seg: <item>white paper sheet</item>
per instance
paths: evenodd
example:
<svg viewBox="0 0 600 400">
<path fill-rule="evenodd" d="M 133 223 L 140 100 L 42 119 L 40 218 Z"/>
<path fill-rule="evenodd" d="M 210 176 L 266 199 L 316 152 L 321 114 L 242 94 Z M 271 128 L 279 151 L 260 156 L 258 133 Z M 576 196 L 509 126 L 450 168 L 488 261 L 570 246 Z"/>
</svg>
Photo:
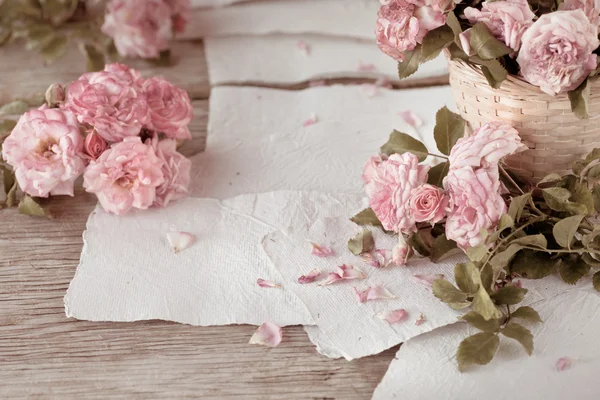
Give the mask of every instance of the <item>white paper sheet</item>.
<svg viewBox="0 0 600 400">
<path fill-rule="evenodd" d="M 176 37 L 183 39 L 199 38 L 209 36 L 240 35 L 251 35 L 275 33 L 287 33 L 296 34 L 313 33 L 325 35 L 343 36 L 373 40 L 374 34 L 376 17 L 380 4 L 378 0 L 298 0 L 290 1 L 273 0 L 269 1 L 244 2 L 230 7 L 193 9 L 191 21 L 187 25 L 185 31 Z"/>
<path fill-rule="evenodd" d="M 458 370 L 455 359 L 456 348 L 464 338 L 478 331 L 461 322 L 415 338 L 402 345 L 385 376 L 373 395 L 373 400 L 406 399 L 416 400 L 473 399 L 501 400 L 540 399 L 564 399 L 593 400 L 598 399 L 598 391 L 595 382 L 600 365 L 600 342 L 597 337 L 600 330 L 600 296 L 595 290 L 588 288 L 584 290 L 574 290 L 533 305 L 545 322 L 541 324 L 521 323 L 531 329 L 534 336 L 534 353 L 530 358 L 516 341 L 502 336 L 499 352 L 491 363 L 484 367 L 476 366 L 462 375 Z M 569 357 L 573 359 L 571 368 L 557 372 L 556 363 L 561 357 Z"/>
<path fill-rule="evenodd" d="M 395 91 L 382 89 L 378 95 L 371 98 L 358 86 L 335 86 L 313 88 L 300 91 L 290 91 L 256 88 L 217 87 L 211 93 L 207 150 L 193 159 L 192 196 L 224 198 L 246 193 L 280 190 L 314 190 L 331 193 L 362 193 L 361 175 L 363 166 L 370 156 L 377 154 L 380 146 L 386 142 L 391 131 L 397 129 L 421 138 L 429 147 L 436 148 L 432 134 L 437 110 L 447 104 L 453 104 L 451 90 L 447 87 Z M 422 136 L 404 122 L 397 112 L 411 109 L 424 120 L 424 125 L 418 130 Z M 312 113 L 318 119 L 317 123 L 304 128 L 303 123 L 310 118 Z"/>
<path fill-rule="evenodd" d="M 255 283 L 258 278 L 281 282 L 280 276 L 272 266 L 261 248 L 261 240 L 268 232 L 294 225 L 302 225 L 321 217 L 335 215 L 350 215 L 364 206 L 360 196 L 341 196 L 302 192 L 278 192 L 241 196 L 223 201 L 190 198 L 163 209 L 154 209 L 119 217 L 107 214 L 98 208 L 91 214 L 84 237 L 84 246 L 79 267 L 65 297 L 66 316 L 93 321 L 129 321 L 159 319 L 195 325 L 256 324 L 271 321 L 281 325 L 312 324 L 313 320 L 305 307 L 289 289 L 262 289 Z M 177 255 L 172 252 L 165 237 L 168 231 L 183 231 L 193 233 L 197 238 L 197 242 Z"/>
<path fill-rule="evenodd" d="M 379 50 L 373 39 L 369 41 L 320 35 L 269 35 L 267 36 L 238 36 L 205 38 L 205 45 L 210 81 L 213 85 L 236 83 L 255 83 L 288 84 L 328 78 L 385 78 L 397 81 L 397 63 Z M 443 55 L 436 59 L 421 66 L 418 71 L 406 80 L 421 79 L 447 75 L 447 63 Z M 299 43 L 307 45 L 307 51 L 299 47 Z"/>
</svg>

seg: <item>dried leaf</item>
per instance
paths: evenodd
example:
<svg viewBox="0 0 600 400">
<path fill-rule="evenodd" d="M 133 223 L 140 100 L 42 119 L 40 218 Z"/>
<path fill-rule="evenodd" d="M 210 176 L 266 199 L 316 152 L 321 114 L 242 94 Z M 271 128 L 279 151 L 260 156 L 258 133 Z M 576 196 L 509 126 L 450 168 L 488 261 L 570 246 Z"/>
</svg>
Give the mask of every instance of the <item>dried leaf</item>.
<svg viewBox="0 0 600 400">
<path fill-rule="evenodd" d="M 485 320 L 481 315 L 474 311 L 471 311 L 461 317 L 464 320 L 474 327 L 480 330 L 487 332 L 498 332 L 500 328 L 502 320 L 498 319 Z"/>
<path fill-rule="evenodd" d="M 454 271 L 455 275 L 455 280 L 458 287 L 462 292 L 469 294 L 475 294 L 479 288 L 480 276 L 480 271 L 473 263 L 469 262 L 464 264 L 457 264 Z"/>
<path fill-rule="evenodd" d="M 321 273 L 322 272 L 318 269 L 313 269 L 313 270 L 308 273 L 308 274 L 300 276 L 298 279 L 298 283 L 301 284 L 305 284 L 314 282 L 314 281 L 320 277 Z"/>
<path fill-rule="evenodd" d="M 581 278 L 589 272 L 590 266 L 578 256 L 571 256 L 569 257 L 564 257 L 561 262 L 559 266 L 559 271 L 560 275 L 564 282 L 573 285 L 577 283 Z"/>
<path fill-rule="evenodd" d="M 553 230 L 553 235 L 556 241 L 561 247 L 569 249 L 576 233 L 584 217 L 583 215 L 577 215 L 565 218 L 559 221 L 554 225 Z"/>
<path fill-rule="evenodd" d="M 504 286 L 497 291 L 491 294 L 491 298 L 496 304 L 503 305 L 514 305 L 520 303 L 523 299 L 528 290 L 523 288 L 520 288 L 516 286 Z"/>
<path fill-rule="evenodd" d="M 472 306 L 473 310 L 480 314 L 485 320 L 496 319 L 500 318 L 502 314 L 500 312 L 495 305 L 490 296 L 484 287 L 481 284 L 478 290 L 473 298 Z"/>
<path fill-rule="evenodd" d="M 408 77 L 415 73 L 418 69 L 419 65 L 421 62 L 421 47 L 417 46 L 413 51 L 407 51 L 403 53 L 405 57 L 404 61 L 398 63 L 398 75 L 400 79 Z"/>
<path fill-rule="evenodd" d="M 533 336 L 530 330 L 517 323 L 511 322 L 501 330 L 502 334 L 510 338 L 517 340 L 524 348 L 528 355 L 532 354 L 534 347 L 533 340 Z"/>
<path fill-rule="evenodd" d="M 433 243 L 430 258 L 432 262 L 436 263 L 441 260 L 450 256 L 461 252 L 461 250 L 457 247 L 456 243 L 452 240 L 447 239 L 445 234 L 443 234 L 437 237 L 436 237 Z"/>
<path fill-rule="evenodd" d="M 454 41 L 454 34 L 451 28 L 447 25 L 442 25 L 442 26 L 428 32 L 423 41 L 421 47 L 421 56 L 420 63 L 424 63 L 437 57 L 443 49 L 449 46 Z"/>
<path fill-rule="evenodd" d="M 380 227 L 383 226 L 371 208 L 366 208 L 368 209 L 363 210 L 350 219 L 351 221 L 361 226 L 368 225 L 376 226 Z"/>
<path fill-rule="evenodd" d="M 572 90 L 568 92 L 568 96 L 571 105 L 571 109 L 575 116 L 580 119 L 585 119 L 589 118 L 589 106 L 591 85 L 587 83 L 590 81 L 586 78 L 577 88 Z"/>
<path fill-rule="evenodd" d="M 25 195 L 21 200 L 19 204 L 19 212 L 22 214 L 31 216 L 53 218 L 50 212 L 46 210 L 35 201 L 31 196 Z"/>
<path fill-rule="evenodd" d="M 258 286 L 262 287 L 263 288 L 281 288 L 281 285 L 275 283 L 271 281 L 265 280 L 261 278 L 260 277 L 257 281 Z"/>
<path fill-rule="evenodd" d="M 593 283 L 593 287 L 598 291 L 600 292 L 600 270 L 593 275 L 593 280 L 592 278 Z"/>
<path fill-rule="evenodd" d="M 15 100 L 0 107 L 0 115 L 18 115 L 23 114 L 29 110 L 29 106 L 25 101 L 21 100 Z"/>
<path fill-rule="evenodd" d="M 89 44 L 85 44 L 80 47 L 86 58 L 86 68 L 88 72 L 92 72 L 101 71 L 104 69 L 106 63 L 104 54 L 98 50 L 95 46 Z"/>
<path fill-rule="evenodd" d="M 374 241 L 372 233 L 368 229 L 363 229 L 363 231 L 353 238 L 348 241 L 348 247 L 351 252 L 355 255 L 359 255 L 363 253 L 368 252 L 372 250 L 374 246 Z"/>
<path fill-rule="evenodd" d="M 415 274 L 417 275 L 413 275 L 416 280 L 421 283 L 425 285 L 430 287 L 432 286 L 434 281 L 440 279 L 444 279 L 444 275 L 442 274 Z"/>
<path fill-rule="evenodd" d="M 407 318 L 408 314 L 406 310 L 402 309 L 398 309 L 398 310 L 379 312 L 381 313 L 376 314 L 376 317 L 382 320 L 384 320 L 391 324 L 397 323 L 403 321 Z"/>
<path fill-rule="evenodd" d="M 523 319 L 534 322 L 543 322 L 541 318 L 537 312 L 531 307 L 527 306 L 523 306 L 511 313 L 511 318 L 518 318 Z"/>
<path fill-rule="evenodd" d="M 434 281 L 432 287 L 434 296 L 438 298 L 442 301 L 448 303 L 464 303 L 467 299 L 467 295 L 461 291 L 448 281 L 444 279 L 439 279 Z"/>
<path fill-rule="evenodd" d="M 252 344 L 263 345 L 263 346 L 274 347 L 278 346 L 282 340 L 282 328 L 279 326 L 271 322 L 266 322 L 261 325 L 255 332 L 248 343 Z"/>
<path fill-rule="evenodd" d="M 560 259 L 552 259 L 550 254 L 542 252 L 538 252 L 531 250 L 525 250 L 518 253 L 515 257 L 510 266 L 510 271 L 528 279 L 540 279 L 552 274 L 556 267 L 561 263 Z"/>
<path fill-rule="evenodd" d="M 531 193 L 526 193 L 526 194 L 512 198 L 508 210 L 508 214 L 514 221 L 519 222 L 525 207 L 528 203 L 531 197 Z"/>
<path fill-rule="evenodd" d="M 449 162 L 443 162 L 431 168 L 428 175 L 428 183 L 438 187 L 443 188 L 443 180 L 447 175 L 449 170 L 449 166 L 450 166 Z"/>
<path fill-rule="evenodd" d="M 445 155 L 449 155 L 452 148 L 460 138 L 464 137 L 465 129 L 465 121 L 460 115 L 452 112 L 445 106 L 436 112 L 436 124 L 434 130 L 434 136 L 438 150 Z"/>
<path fill-rule="evenodd" d="M 562 178 L 561 174 L 555 173 L 551 173 L 547 175 L 542 179 L 542 180 L 537 183 L 537 186 L 539 186 L 550 183 L 555 183 L 561 180 Z"/>
<path fill-rule="evenodd" d="M 470 46 L 473 53 L 485 61 L 494 60 L 498 58 L 511 53 L 512 49 L 507 46 L 501 41 L 495 38 L 486 25 L 481 22 L 479 22 L 474 25 L 470 31 Z"/>
<path fill-rule="evenodd" d="M 60 57 L 65 53 L 67 45 L 67 39 L 66 35 L 62 34 L 58 34 L 42 48 L 41 52 L 44 59 L 46 63 L 50 64 L 51 63 Z"/>
<path fill-rule="evenodd" d="M 178 253 L 188 247 L 194 242 L 195 238 L 193 234 L 186 232 L 169 232 L 166 236 L 169 243 L 173 252 Z"/>
<path fill-rule="evenodd" d="M 424 161 L 427 157 L 428 150 L 426 146 L 420 141 L 407 134 L 394 130 L 390 135 L 388 142 L 382 146 L 380 150 L 382 154 L 388 155 L 397 154 L 402 154 L 406 152 L 412 153 L 418 157 L 420 161 Z"/>
<path fill-rule="evenodd" d="M 489 363 L 493 358 L 496 353 L 499 346 L 499 338 L 496 334 L 489 332 L 482 332 L 464 339 L 460 344 L 456 356 L 459 369 L 463 373 L 467 367 L 473 364 L 484 365 Z"/>
<path fill-rule="evenodd" d="M 543 189 L 542 193 L 547 205 L 554 211 L 565 212 L 570 212 L 576 214 L 587 214 L 588 210 L 586 206 L 581 204 L 578 204 L 568 201 L 571 196 L 571 192 L 565 188 L 555 187 Z"/>
</svg>

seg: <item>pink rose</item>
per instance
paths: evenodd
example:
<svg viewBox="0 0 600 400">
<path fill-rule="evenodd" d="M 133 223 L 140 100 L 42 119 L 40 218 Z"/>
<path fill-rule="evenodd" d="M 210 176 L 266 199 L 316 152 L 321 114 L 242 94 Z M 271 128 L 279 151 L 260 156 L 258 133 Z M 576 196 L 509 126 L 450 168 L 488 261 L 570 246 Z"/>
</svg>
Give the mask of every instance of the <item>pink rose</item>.
<svg viewBox="0 0 600 400">
<path fill-rule="evenodd" d="M 366 187 L 366 192 L 369 197 L 369 204 L 386 230 L 397 232 L 410 233 L 416 230 L 415 221 L 409 211 L 409 202 L 411 191 L 427 181 L 429 166 L 420 165 L 417 157 L 411 153 L 405 153 L 401 155 L 395 153 L 378 165 L 372 178 Z"/>
<path fill-rule="evenodd" d="M 559 10 L 575 10 L 579 9 L 583 11 L 591 23 L 596 26 L 600 26 L 600 0 L 566 0 L 559 5 Z"/>
<path fill-rule="evenodd" d="M 160 207 L 165 207 L 172 201 L 185 197 L 188 193 L 188 188 L 190 180 L 191 161 L 177 151 L 177 142 L 172 139 L 164 139 L 159 142 L 156 136 L 149 142 L 155 150 L 158 157 L 164 161 L 162 171 L 165 179 L 163 183 L 156 188 L 156 198 L 153 205 Z"/>
<path fill-rule="evenodd" d="M 170 7 L 174 30 L 179 33 L 183 32 L 189 20 L 190 9 L 191 7 L 190 0 L 165 0 L 168 6 Z"/>
<path fill-rule="evenodd" d="M 451 207 L 446 222 L 446 234 L 447 238 L 455 241 L 462 250 L 483 244 L 483 231 L 493 233 L 501 216 L 507 211 L 506 203 L 499 193 L 501 185 L 496 167 L 488 168 L 480 168 L 474 171 L 470 166 L 459 169 L 451 170 L 445 179 L 444 186 L 450 197 Z"/>
<path fill-rule="evenodd" d="M 464 31 L 459 34 L 459 38 L 461 46 L 466 55 L 471 56 L 475 55 L 475 52 L 471 50 L 470 41 L 470 37 L 472 29 L 473 28 L 468 28 L 468 29 Z"/>
<path fill-rule="evenodd" d="M 70 84 L 68 88 L 66 101 L 60 107 L 76 114 L 80 123 L 92 126 L 107 142 L 117 142 L 126 137 L 137 136 L 140 132 L 142 127 L 149 121 L 148 108 L 145 95 L 135 82 L 139 79 L 138 73 L 123 66 L 114 64 L 106 66 L 104 71 L 83 74 L 78 80 Z"/>
<path fill-rule="evenodd" d="M 378 155 L 376 156 L 371 156 L 367 162 L 364 166 L 363 170 L 362 179 L 365 184 L 369 183 L 374 175 L 377 168 L 382 161 L 388 157 L 384 155 Z"/>
<path fill-rule="evenodd" d="M 400 266 L 405 266 L 409 259 L 412 254 L 412 249 L 406 242 L 402 234 L 399 234 L 399 242 L 392 250 L 392 261 L 395 265 Z"/>
<path fill-rule="evenodd" d="M 125 56 L 147 58 L 158 58 L 161 52 L 168 49 L 169 40 L 173 37 L 173 30 L 171 8 L 164 0 L 111 0 L 108 4 L 104 23 L 101 28 L 103 33 L 111 37 L 120 55 Z"/>
<path fill-rule="evenodd" d="M 50 195 L 73 195 L 74 182 L 84 169 L 85 163 L 82 152 L 83 148 L 83 141 L 76 118 L 72 113 L 43 107 L 37 110 L 31 110 L 22 115 L 15 127 L 3 143 L 2 154 L 5 161 L 14 168 L 17 180 L 20 187 L 24 192 L 32 196 L 43 197 Z"/>
<path fill-rule="evenodd" d="M 121 142 L 115 144 L 107 150 L 95 161 L 91 161 L 84 173 L 84 187 L 88 192 L 96 194 L 102 207 L 107 211 L 118 215 L 124 214 L 133 208 L 146 209 L 152 205 L 156 198 L 156 190 L 165 180 L 163 172 L 164 161 L 158 157 L 152 147 L 141 142 L 140 137 L 128 137 Z"/>
<path fill-rule="evenodd" d="M 150 111 L 150 121 L 148 124 L 148 128 L 157 132 L 163 133 L 168 137 L 176 139 L 191 139 L 191 134 L 188 126 L 193 117 L 193 108 L 188 93 L 184 90 L 173 85 L 163 78 L 157 77 L 146 79 L 143 85 L 143 89 L 146 95 L 148 104 Z"/>
<path fill-rule="evenodd" d="M 464 11 L 465 17 L 473 24 L 480 22 L 484 23 L 495 37 L 502 42 L 515 51 L 519 50 L 521 46 L 521 40 L 524 33 L 533 23 L 535 16 L 526 0 L 505 0 L 503 1 L 485 1 L 482 5 L 481 10 L 471 7 L 467 7 Z"/>
<path fill-rule="evenodd" d="M 87 135 L 84 142 L 84 151 L 87 156 L 92 160 L 96 160 L 108 147 L 108 143 L 99 135 L 94 131 L 93 131 Z"/>
<path fill-rule="evenodd" d="M 428 222 L 432 224 L 435 224 L 441 221 L 445 217 L 449 203 L 449 197 L 439 188 L 429 184 L 424 184 L 412 190 L 410 200 L 410 212 L 416 222 Z"/>
<path fill-rule="evenodd" d="M 434 1 L 402 0 L 392 0 L 383 4 L 379 10 L 376 28 L 376 33 L 377 43 L 380 49 L 385 53 L 396 60 L 402 62 L 404 59 L 404 52 L 414 50 L 418 44 L 421 44 L 424 38 L 429 31 L 446 24 L 446 17 L 441 9 L 447 2 Z"/>
<path fill-rule="evenodd" d="M 512 125 L 496 121 L 492 121 L 475 130 L 471 136 L 459 139 L 451 150 L 449 160 L 451 169 L 459 169 L 465 167 L 481 168 L 495 167 L 504 157 L 528 149 L 521 142 L 520 136 L 518 132 Z"/>
<path fill-rule="evenodd" d="M 597 65 L 597 55 L 592 53 L 600 44 L 598 37 L 598 27 L 589 22 L 583 11 L 579 10 L 572 11 L 558 11 L 543 15 L 526 31 L 522 38 L 522 46 L 518 56 L 517 61 L 521 68 L 521 73 L 528 82 L 539 87 L 547 94 L 554 95 L 576 89 Z"/>
<path fill-rule="evenodd" d="M 128 84 L 133 86 L 137 89 L 140 89 L 143 82 L 143 79 L 138 71 L 123 64 L 117 63 L 114 63 L 105 65 L 104 72 L 110 73 L 116 78 L 120 79 Z"/>
</svg>

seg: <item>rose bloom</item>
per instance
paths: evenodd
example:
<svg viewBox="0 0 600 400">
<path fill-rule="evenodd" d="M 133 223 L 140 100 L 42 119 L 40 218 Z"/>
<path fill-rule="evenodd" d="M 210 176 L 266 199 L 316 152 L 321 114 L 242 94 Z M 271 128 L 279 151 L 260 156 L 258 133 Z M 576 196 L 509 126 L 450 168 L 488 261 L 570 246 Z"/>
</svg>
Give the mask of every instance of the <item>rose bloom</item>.
<svg viewBox="0 0 600 400">
<path fill-rule="evenodd" d="M 566 0 L 559 5 L 559 10 L 575 10 L 579 9 L 583 11 L 593 25 L 600 26 L 600 0 Z"/>
<path fill-rule="evenodd" d="M 361 177 L 364 183 L 367 184 L 369 183 L 374 175 L 377 168 L 382 161 L 388 157 L 382 154 L 375 156 L 371 156 L 363 168 L 363 173 Z"/>
<path fill-rule="evenodd" d="M 157 77 L 144 80 L 143 89 L 147 98 L 149 109 L 150 120 L 147 127 L 151 130 L 163 133 L 168 137 L 176 139 L 191 139 L 191 134 L 188 126 L 193 117 L 193 108 L 188 93 L 184 90 L 173 85 L 163 78 Z"/>
<path fill-rule="evenodd" d="M 412 254 L 412 250 L 411 246 L 407 244 L 402 234 L 399 234 L 399 242 L 392 250 L 392 261 L 395 265 L 400 266 L 405 266 L 409 259 Z"/>
<path fill-rule="evenodd" d="M 14 168 L 19 187 L 26 193 L 33 196 L 44 197 L 51 195 L 73 195 L 74 182 L 84 169 L 85 163 L 82 152 L 83 148 L 83 138 L 79 130 L 79 126 L 75 117 L 72 113 L 44 107 L 37 110 L 32 110 L 23 114 L 9 136 L 5 139 L 2 149 L 2 155 L 5 161 Z"/>
<path fill-rule="evenodd" d="M 177 142 L 173 139 L 164 139 L 159 141 L 156 135 L 146 143 L 151 145 L 155 150 L 157 156 L 164 161 L 162 171 L 165 179 L 163 183 L 156 188 L 156 198 L 153 204 L 154 206 L 165 207 L 172 201 L 180 199 L 187 196 L 190 181 L 191 161 L 177 151 Z"/>
<path fill-rule="evenodd" d="M 108 148 L 108 143 L 99 135 L 94 131 L 93 131 L 87 135 L 84 142 L 84 152 L 90 159 L 95 160 Z"/>
<path fill-rule="evenodd" d="M 142 143 L 140 137 L 128 137 L 121 142 L 115 144 L 107 150 L 95 161 L 91 161 L 84 173 L 84 187 L 88 192 L 96 194 L 102 207 L 107 211 L 118 215 L 125 214 L 133 208 L 146 209 L 152 205 L 156 198 L 156 189 L 165 182 L 163 170 L 164 161 L 157 156 L 152 146 Z"/>
<path fill-rule="evenodd" d="M 390 231 L 408 233 L 416 231 L 415 221 L 409 211 L 409 202 L 411 191 L 427 181 L 429 166 L 420 165 L 417 157 L 411 153 L 405 153 L 401 155 L 395 153 L 378 165 L 371 180 L 366 187 L 366 192 L 369 198 L 369 204 L 385 229 Z"/>
<path fill-rule="evenodd" d="M 108 4 L 104 23 L 101 28 L 102 32 L 111 37 L 120 55 L 125 56 L 147 58 L 158 58 L 161 52 L 168 49 L 169 40 L 173 37 L 173 30 L 171 8 L 164 0 L 111 0 Z"/>
<path fill-rule="evenodd" d="M 465 17 L 473 24 L 480 22 L 484 23 L 495 37 L 502 42 L 515 51 L 519 50 L 521 46 L 521 39 L 524 33 L 533 23 L 535 16 L 526 0 L 505 0 L 503 1 L 487 1 L 482 4 L 481 10 L 471 7 L 467 7 L 464 11 Z"/>
<path fill-rule="evenodd" d="M 448 214 L 446 222 L 446 234 L 447 238 L 455 241 L 461 249 L 465 250 L 470 247 L 482 245 L 484 240 L 482 232 L 486 231 L 490 234 L 494 232 L 500 218 L 507 210 L 506 203 L 499 193 L 501 187 L 497 167 L 473 170 L 470 166 L 450 171 L 444 182 L 444 187 L 450 196 L 452 207 Z"/>
<path fill-rule="evenodd" d="M 459 169 L 465 167 L 470 167 L 477 168 L 481 167 L 486 168 L 497 165 L 504 157 L 527 149 L 527 147 L 521 143 L 521 139 L 519 133 L 512 125 L 497 121 L 492 121 L 475 130 L 471 136 L 462 138 L 458 140 L 451 150 L 449 160 L 451 169 Z"/>
<path fill-rule="evenodd" d="M 69 85 L 65 102 L 60 107 L 70 111 L 76 115 L 80 123 L 92 126 L 107 142 L 117 142 L 126 137 L 138 135 L 143 125 L 147 123 L 149 119 L 148 108 L 145 95 L 135 82 L 138 78 L 137 72 L 130 70 L 123 66 L 114 64 L 106 66 L 104 71 L 83 74 L 79 79 Z"/>
<path fill-rule="evenodd" d="M 438 187 L 428 184 L 424 184 L 412 190 L 409 203 L 410 213 L 416 222 L 428 222 L 432 224 L 436 224 L 445 218 L 449 202 L 449 197 Z"/>
<path fill-rule="evenodd" d="M 382 51 L 399 62 L 404 60 L 404 52 L 413 50 L 421 43 L 428 32 L 445 24 L 446 20 L 445 12 L 452 9 L 447 1 L 423 0 L 392 0 L 383 3 L 378 13 L 376 32 L 377 44 Z"/>
<path fill-rule="evenodd" d="M 190 9 L 191 7 L 190 0 L 165 0 L 169 8 L 170 6 L 173 25 L 174 30 L 179 33 L 183 32 L 189 20 Z"/>
<path fill-rule="evenodd" d="M 598 27 L 589 22 L 583 11 L 579 10 L 572 11 L 558 11 L 543 15 L 524 33 L 522 40 L 522 46 L 517 59 L 523 77 L 530 83 L 537 86 L 547 94 L 554 95 L 572 90 L 578 87 L 583 81 L 597 67 L 597 56 L 592 53 L 600 44 L 598 37 Z"/>
</svg>

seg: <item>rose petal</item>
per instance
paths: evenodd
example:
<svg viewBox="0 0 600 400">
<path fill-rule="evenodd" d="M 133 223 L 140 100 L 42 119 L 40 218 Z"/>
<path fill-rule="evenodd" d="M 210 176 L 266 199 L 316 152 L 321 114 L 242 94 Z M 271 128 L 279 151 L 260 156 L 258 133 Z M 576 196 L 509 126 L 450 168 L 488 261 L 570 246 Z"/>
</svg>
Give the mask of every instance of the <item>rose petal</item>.
<svg viewBox="0 0 600 400">
<path fill-rule="evenodd" d="M 318 285 L 322 286 L 329 285 L 342 280 L 345 279 L 338 274 L 333 272 L 329 272 L 331 273 L 328 273 L 326 281 Z"/>
<path fill-rule="evenodd" d="M 174 253 L 178 253 L 191 245 L 194 241 L 195 237 L 193 234 L 185 232 L 170 232 L 166 235 L 169 243 Z"/>
<path fill-rule="evenodd" d="M 405 110 L 398 113 L 399 117 L 400 115 L 406 123 L 414 128 L 422 127 L 423 123 L 423 122 L 413 111 L 409 110 Z"/>
<path fill-rule="evenodd" d="M 556 364 L 556 369 L 559 371 L 563 371 L 571 367 L 572 363 L 572 359 L 568 357 L 563 357 L 559 359 Z"/>
<path fill-rule="evenodd" d="M 360 72 L 373 72 L 377 71 L 377 69 L 375 65 L 371 63 L 364 63 L 361 61 L 358 66 L 357 70 Z"/>
<path fill-rule="evenodd" d="M 355 287 L 353 289 L 355 295 L 357 299 L 360 303 L 364 303 L 367 299 L 368 294 L 370 290 L 370 288 L 360 291 Z"/>
<path fill-rule="evenodd" d="M 373 300 L 392 299 L 397 298 L 390 291 L 383 286 L 379 285 L 377 285 L 370 288 L 369 288 L 366 300 Z"/>
<path fill-rule="evenodd" d="M 415 322 L 415 325 L 419 326 L 419 325 L 423 324 L 426 320 L 425 316 L 421 313 L 420 312 L 419 316 Z"/>
<path fill-rule="evenodd" d="M 366 278 L 366 274 L 359 269 L 351 265 L 344 264 L 341 266 L 337 267 L 337 274 L 343 279 L 349 280 L 354 279 L 364 279 Z"/>
<path fill-rule="evenodd" d="M 326 246 L 321 246 L 313 242 L 311 242 L 312 246 L 312 255 L 314 255 L 320 257 L 328 257 L 334 254 L 334 252 L 330 247 Z"/>
<path fill-rule="evenodd" d="M 441 274 L 416 274 L 414 275 L 413 275 L 416 280 L 423 284 L 427 286 L 432 286 L 433 282 L 438 279 L 443 279 L 445 275 Z"/>
<path fill-rule="evenodd" d="M 375 82 L 375 86 L 391 89 L 393 88 L 393 85 L 391 81 L 387 78 L 383 77 L 379 77 Z"/>
<path fill-rule="evenodd" d="M 406 319 L 408 315 L 407 311 L 403 309 L 398 309 L 398 310 L 380 312 L 380 313 L 376 314 L 376 317 L 382 320 L 384 320 L 391 324 L 400 322 Z"/>
<path fill-rule="evenodd" d="M 312 125 L 318 122 L 318 119 L 315 113 L 312 113 L 310 117 L 311 118 L 309 118 L 303 122 L 303 127 L 307 127 Z"/>
<path fill-rule="evenodd" d="M 306 275 L 302 275 L 302 276 L 298 278 L 298 283 L 301 284 L 305 284 L 314 282 L 316 279 L 320 277 L 321 273 L 321 271 L 317 269 L 314 269 L 311 271 Z"/>
<path fill-rule="evenodd" d="M 374 84 L 369 83 L 365 83 L 365 84 L 360 85 L 360 91 L 365 94 L 368 98 L 371 98 L 377 96 L 380 92 L 379 87 Z"/>
<path fill-rule="evenodd" d="M 296 47 L 300 50 L 306 55 L 309 55 L 310 53 L 310 46 L 305 42 L 301 40 L 300 39 L 297 43 Z"/>
<path fill-rule="evenodd" d="M 381 266 L 380 259 L 373 254 L 371 253 L 364 253 L 360 255 L 360 256 L 364 262 L 376 268 L 380 268 Z"/>
<path fill-rule="evenodd" d="M 281 343 L 282 339 L 282 328 L 279 326 L 271 322 L 266 322 L 261 325 L 255 332 L 248 343 L 253 344 L 262 345 L 270 347 L 275 347 Z"/>
<path fill-rule="evenodd" d="M 381 268 L 385 268 L 393 264 L 392 255 L 392 251 L 390 250 L 376 250 L 375 252 L 375 256 L 378 260 Z"/>
<path fill-rule="evenodd" d="M 259 278 L 257 281 L 258 286 L 265 288 L 281 288 L 281 285 L 275 283 L 270 281 Z"/>
</svg>

